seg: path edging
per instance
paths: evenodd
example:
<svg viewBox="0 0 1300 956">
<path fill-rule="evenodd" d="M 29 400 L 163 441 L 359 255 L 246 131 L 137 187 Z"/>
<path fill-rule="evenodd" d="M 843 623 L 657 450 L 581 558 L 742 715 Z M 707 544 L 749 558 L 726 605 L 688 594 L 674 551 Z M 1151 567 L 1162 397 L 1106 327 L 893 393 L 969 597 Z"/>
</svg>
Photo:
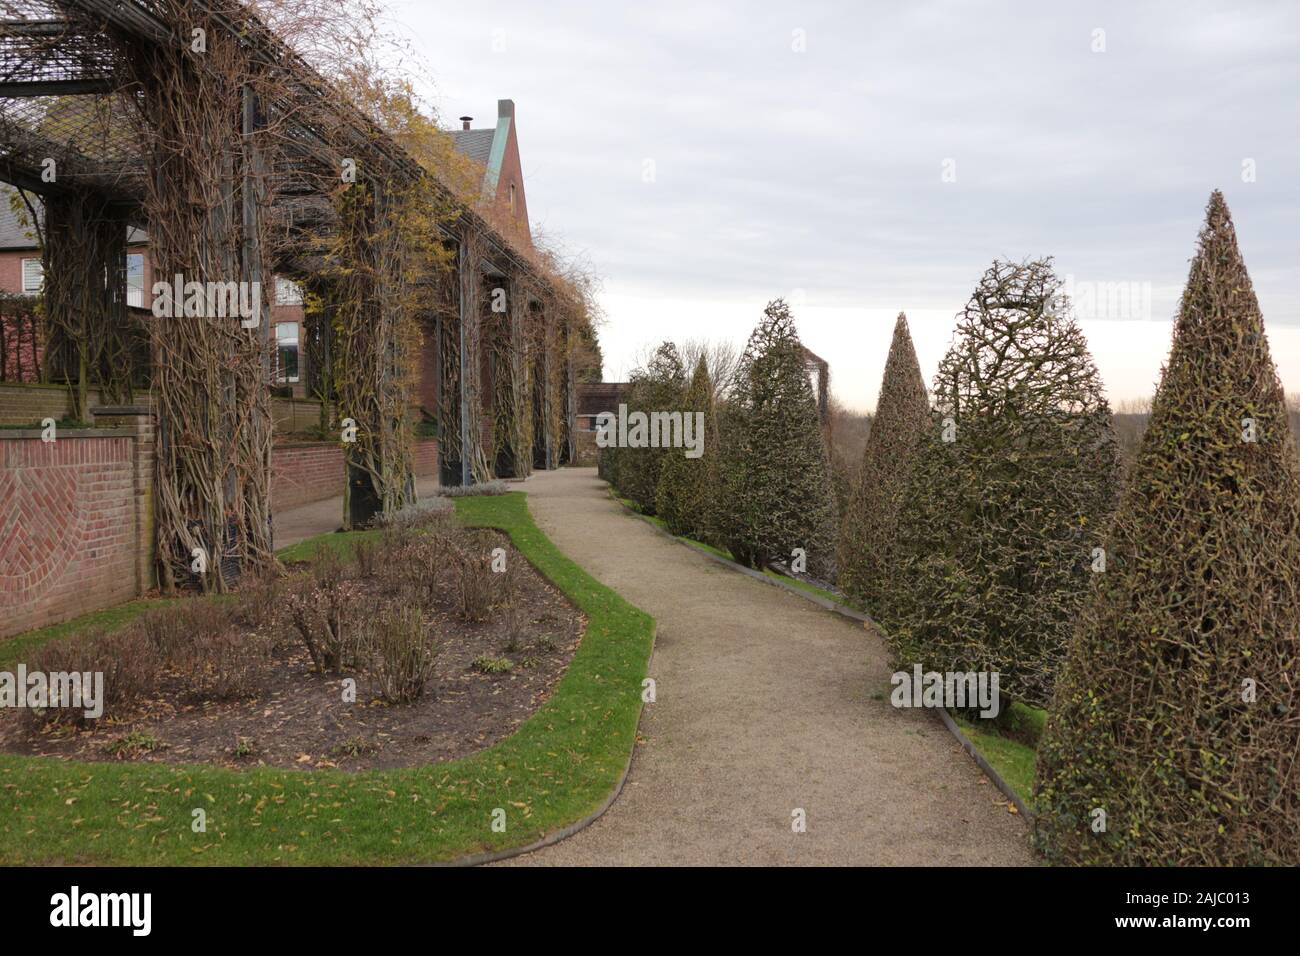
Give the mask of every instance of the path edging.
<svg viewBox="0 0 1300 956">
<path fill-rule="evenodd" d="M 814 594 L 704 549 L 700 548 L 660 527 L 624 502 L 607 483 L 607 489 L 611 498 L 630 515 L 640 520 L 658 534 L 731 569 L 787 591 L 834 613 L 874 628 L 878 627 L 875 621 L 865 613 Z M 1016 808 L 1028 826 L 1033 823 L 1033 813 L 1016 792 L 991 765 L 974 744 L 960 729 L 945 708 L 926 708 L 938 711 L 942 723 L 988 778 Z"/>
<path fill-rule="evenodd" d="M 486 865 L 537 851 L 558 843 L 570 837 L 589 826 L 606 813 L 620 795 L 626 783 L 636 753 L 638 729 L 645 710 L 645 701 L 642 699 L 633 733 L 632 745 L 625 763 L 614 788 L 599 806 L 590 814 L 541 837 L 533 843 L 520 847 L 474 854 L 454 860 L 434 862 L 426 865 L 434 867 L 466 867 Z M 653 659 L 655 639 L 657 635 L 657 621 L 650 615 L 652 621 L 650 651 L 647 661 Z M 526 498 L 525 505 L 535 526 L 544 535 L 532 514 Z M 538 573 L 546 575 L 534 566 Z"/>
<path fill-rule="evenodd" d="M 563 841 L 589 826 L 606 813 L 621 794 L 629 774 L 636 750 L 636 731 L 634 731 L 632 749 L 614 789 L 596 810 L 589 815 L 541 837 L 537 841 L 522 847 L 476 854 L 449 861 L 438 861 L 425 865 L 433 867 L 467 867 L 485 865 L 534 852 Z M 638 728 L 645 706 L 643 702 L 638 714 L 637 724 Z"/>
</svg>

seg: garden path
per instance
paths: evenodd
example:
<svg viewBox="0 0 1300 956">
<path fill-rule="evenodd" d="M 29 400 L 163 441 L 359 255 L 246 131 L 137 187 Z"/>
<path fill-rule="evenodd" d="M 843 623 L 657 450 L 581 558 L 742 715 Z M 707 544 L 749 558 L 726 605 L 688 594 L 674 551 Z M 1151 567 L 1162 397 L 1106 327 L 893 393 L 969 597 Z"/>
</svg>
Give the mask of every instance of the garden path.
<svg viewBox="0 0 1300 956">
<path fill-rule="evenodd" d="M 658 698 L 643 711 L 635 757 L 623 792 L 604 815 L 588 827 L 550 847 L 506 861 L 514 865 L 836 864 L 1033 864 L 1026 827 L 933 714 L 891 707 L 887 650 L 876 633 L 779 588 L 745 577 L 661 535 L 613 501 L 593 468 L 535 473 L 524 486 L 535 521 L 565 554 L 659 622 L 651 671 Z M 806 832 L 793 832 L 796 811 L 805 814 Z"/>
</svg>

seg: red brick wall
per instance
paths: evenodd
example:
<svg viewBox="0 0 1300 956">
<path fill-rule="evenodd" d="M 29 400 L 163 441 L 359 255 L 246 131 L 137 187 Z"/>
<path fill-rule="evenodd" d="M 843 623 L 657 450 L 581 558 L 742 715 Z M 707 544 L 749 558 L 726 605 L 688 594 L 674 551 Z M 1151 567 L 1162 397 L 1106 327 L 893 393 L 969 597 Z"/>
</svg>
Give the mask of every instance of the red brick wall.
<svg viewBox="0 0 1300 956">
<path fill-rule="evenodd" d="M 436 439 L 425 439 L 415 441 L 413 469 L 417 478 L 428 477 L 437 478 L 439 474 L 438 443 Z"/>
<path fill-rule="evenodd" d="M 431 414 L 436 414 L 439 402 L 439 378 L 437 336 L 436 323 L 431 319 L 421 324 L 420 369 L 413 398 L 413 404 L 424 409 Z"/>
<path fill-rule="evenodd" d="M 296 443 L 278 445 L 273 448 L 271 488 L 272 507 L 276 513 L 307 503 L 342 495 L 345 478 L 343 451 L 336 443 Z M 413 449 L 413 469 L 417 477 L 438 477 L 438 444 L 436 439 L 416 440 Z"/>
<path fill-rule="evenodd" d="M 67 619 L 133 598 L 138 587 L 135 443 L 129 430 L 116 429 L 88 438 L 86 430 L 60 434 L 54 443 L 43 443 L 35 432 L 0 435 L 0 602 L 0 637 Z"/>
<path fill-rule="evenodd" d="M 273 510 L 278 513 L 302 504 L 342 495 L 345 483 L 344 458 L 340 446 L 332 443 L 277 444 L 272 450 L 271 471 L 271 501 Z"/>
<path fill-rule="evenodd" d="M 22 273 L 21 260 L 25 258 L 40 258 L 39 251 L 34 250 L 0 251 L 0 291 L 12 293 L 22 293 Z"/>
</svg>

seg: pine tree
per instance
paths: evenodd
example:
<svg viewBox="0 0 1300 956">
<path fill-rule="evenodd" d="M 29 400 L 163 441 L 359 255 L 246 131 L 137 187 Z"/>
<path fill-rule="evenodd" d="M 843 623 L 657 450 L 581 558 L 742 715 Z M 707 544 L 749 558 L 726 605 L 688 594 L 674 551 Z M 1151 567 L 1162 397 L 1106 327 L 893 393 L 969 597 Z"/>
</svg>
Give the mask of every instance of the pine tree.
<svg viewBox="0 0 1300 956">
<path fill-rule="evenodd" d="M 904 313 L 899 314 L 895 325 L 876 410 L 867 439 L 860 471 L 841 521 L 838 572 L 838 586 L 874 613 L 880 609 L 886 593 L 885 581 L 893 562 L 899 512 L 919 447 L 931 420 L 927 393 Z"/>
<path fill-rule="evenodd" d="M 719 456 L 717 421 L 713 398 L 714 390 L 704 355 L 698 360 L 682 409 L 684 415 L 703 415 L 703 432 L 695 432 L 702 442 L 700 458 L 688 458 L 684 449 L 673 449 L 665 457 L 661 467 L 656 497 L 657 513 L 672 533 L 702 540 L 710 538 L 709 511 L 715 493 Z"/>
<path fill-rule="evenodd" d="M 1083 597 L 1098 531 L 1113 509 L 1118 454 L 1100 379 L 1048 259 L 1023 263 L 996 262 L 985 274 L 958 322 L 954 343 L 939 367 L 932 392 L 935 404 L 905 495 L 883 622 L 899 665 L 943 672 L 998 672 L 1001 694 L 1039 706 L 1047 706 L 1056 670 Z"/>
<path fill-rule="evenodd" d="M 1300 547 L 1300 474 L 1281 389 L 1268 348 L 1259 309 L 1223 196 L 1213 193 L 1177 318 L 1173 344 L 1122 505 L 1106 538 L 1107 563 L 1073 640 L 1040 748 L 1037 787 L 1039 845 L 1056 861 L 1128 865 L 1300 864 Z"/>
<path fill-rule="evenodd" d="M 789 561 L 796 548 L 805 551 L 809 571 L 825 575 L 833 568 L 834 512 L 827 457 L 816 401 L 805 367 L 804 352 L 787 305 L 780 298 L 767 305 L 764 318 L 752 333 L 743 356 L 735 394 L 722 421 L 724 426 L 721 489 L 717 502 L 721 532 L 736 560 L 758 568 L 773 560 Z"/>
</svg>

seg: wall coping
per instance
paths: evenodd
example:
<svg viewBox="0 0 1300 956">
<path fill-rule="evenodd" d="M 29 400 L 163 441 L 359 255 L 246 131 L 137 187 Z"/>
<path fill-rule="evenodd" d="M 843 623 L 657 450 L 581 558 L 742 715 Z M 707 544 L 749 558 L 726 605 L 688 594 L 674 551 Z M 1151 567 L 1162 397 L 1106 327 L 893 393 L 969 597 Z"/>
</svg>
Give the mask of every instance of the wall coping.
<svg viewBox="0 0 1300 956">
<path fill-rule="evenodd" d="M 116 416 L 120 417 L 137 416 L 145 416 L 153 414 L 151 406 L 142 404 L 134 404 L 130 405 L 102 405 L 91 408 L 90 412 L 92 416 Z"/>
<path fill-rule="evenodd" d="M 333 447 L 342 448 L 342 442 L 335 440 L 316 441 L 291 440 L 287 441 L 273 441 L 272 451 L 283 449 L 310 448 Z M 434 437 L 412 439 L 415 445 L 437 444 L 438 440 Z"/>
<path fill-rule="evenodd" d="M 288 441 L 273 441 L 272 450 L 291 449 L 304 448 L 309 449 L 327 447 L 341 447 L 341 442 L 333 440 L 312 441 L 300 440 L 292 440 Z"/>
<path fill-rule="evenodd" d="M 56 441 L 71 438 L 84 439 L 125 437 L 132 438 L 136 437 L 136 432 L 129 428 L 113 427 L 115 428 L 59 428 L 56 433 Z M 0 429 L 0 440 L 38 440 L 42 439 L 43 429 Z"/>
<path fill-rule="evenodd" d="M 4 381 L 0 383 L 0 389 L 45 390 L 61 390 L 66 391 L 68 386 L 58 383 L 50 383 L 20 382 Z M 93 390 L 97 386 L 91 386 Z"/>
</svg>

